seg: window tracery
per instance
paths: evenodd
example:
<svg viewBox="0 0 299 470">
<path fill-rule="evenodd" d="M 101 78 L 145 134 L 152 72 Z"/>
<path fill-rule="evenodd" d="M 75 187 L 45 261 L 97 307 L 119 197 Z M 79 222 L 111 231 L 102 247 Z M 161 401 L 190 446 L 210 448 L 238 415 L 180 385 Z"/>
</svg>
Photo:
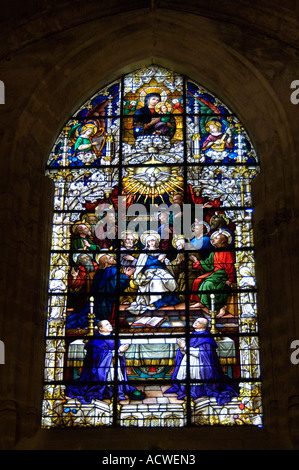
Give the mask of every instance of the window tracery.
<svg viewBox="0 0 299 470">
<path fill-rule="evenodd" d="M 251 181 L 259 171 L 258 159 L 247 132 L 233 112 L 211 93 L 180 74 L 154 65 L 124 76 L 96 94 L 71 117 L 57 139 L 48 161 L 47 173 L 55 185 L 52 246 L 51 250 L 43 412 L 42 424 L 44 428 L 71 426 L 134 426 L 138 427 L 210 425 L 262 425 L 262 412 L 254 250 L 252 223 Z"/>
</svg>

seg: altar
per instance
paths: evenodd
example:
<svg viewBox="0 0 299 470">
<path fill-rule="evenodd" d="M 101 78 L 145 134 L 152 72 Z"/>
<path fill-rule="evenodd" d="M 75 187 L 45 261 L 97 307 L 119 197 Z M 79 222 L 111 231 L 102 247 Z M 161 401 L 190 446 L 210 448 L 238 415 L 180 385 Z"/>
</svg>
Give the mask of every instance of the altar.
<svg viewBox="0 0 299 470">
<path fill-rule="evenodd" d="M 136 371 L 140 371 L 143 378 L 147 377 L 155 378 L 164 377 L 164 375 L 175 363 L 175 358 L 178 347 L 175 337 L 143 337 L 139 336 L 138 338 L 124 338 L 120 340 L 121 344 L 129 344 L 130 346 L 125 353 L 126 365 Z M 237 363 L 235 342 L 230 337 L 216 337 L 217 349 L 217 354 L 221 364 L 227 368 Z M 85 340 L 78 339 L 70 343 L 68 351 L 67 362 L 68 367 L 77 368 L 82 368 L 85 355 Z"/>
</svg>

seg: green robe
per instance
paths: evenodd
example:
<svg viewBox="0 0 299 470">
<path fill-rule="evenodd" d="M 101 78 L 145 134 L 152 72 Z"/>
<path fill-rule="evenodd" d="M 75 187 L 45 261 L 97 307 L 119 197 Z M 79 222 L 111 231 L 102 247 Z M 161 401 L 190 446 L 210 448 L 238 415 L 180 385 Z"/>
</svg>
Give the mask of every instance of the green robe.
<svg viewBox="0 0 299 470">
<path fill-rule="evenodd" d="M 235 282 L 235 270 L 234 263 L 235 261 L 233 252 L 228 251 L 211 253 L 207 259 L 198 261 L 193 266 L 203 271 L 204 273 L 195 279 L 193 283 L 192 290 L 195 292 L 191 295 L 190 299 L 197 302 L 199 301 L 209 309 L 211 309 L 211 293 L 214 293 L 215 297 L 215 310 L 221 309 L 226 304 L 230 291 L 230 287 L 225 283 L 228 281 Z"/>
<path fill-rule="evenodd" d="M 88 138 L 78 137 L 78 138 L 74 145 L 74 151 L 76 152 L 80 151 L 79 148 L 79 146 L 84 145 L 89 145 L 89 147 L 84 149 L 85 150 L 81 150 L 85 152 L 92 151 L 93 149 L 93 148 L 91 144 L 89 139 Z"/>
<path fill-rule="evenodd" d="M 92 251 L 100 251 L 100 247 L 99 247 L 89 238 L 88 237 L 86 238 L 85 239 L 90 245 L 90 247 L 86 248 L 83 242 L 84 238 L 76 236 L 71 240 L 71 249 L 74 251 L 79 251 L 83 250 Z"/>
</svg>

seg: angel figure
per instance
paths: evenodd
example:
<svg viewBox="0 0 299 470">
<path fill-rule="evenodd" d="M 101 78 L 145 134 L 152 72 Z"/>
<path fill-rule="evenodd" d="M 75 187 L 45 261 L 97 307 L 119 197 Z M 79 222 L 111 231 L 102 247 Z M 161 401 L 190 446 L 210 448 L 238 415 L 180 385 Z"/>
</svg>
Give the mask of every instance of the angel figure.
<svg viewBox="0 0 299 470">
<path fill-rule="evenodd" d="M 97 147 L 98 143 L 96 139 L 94 139 L 98 131 L 97 127 L 94 124 L 90 123 L 82 126 L 82 124 L 74 126 L 70 133 L 70 144 L 73 148 L 73 161 L 78 160 L 84 164 L 93 163 L 98 157 L 97 152 Z"/>
<path fill-rule="evenodd" d="M 216 151 L 223 151 L 226 149 L 232 149 L 232 141 L 231 130 L 230 126 L 224 133 L 222 127 L 222 123 L 217 120 L 210 120 L 206 125 L 206 130 L 209 134 L 207 138 L 203 142 L 202 146 L 202 150 L 206 150 L 210 148 Z"/>
<path fill-rule="evenodd" d="M 78 116 L 78 120 L 80 118 L 81 122 L 72 127 L 69 135 L 70 139 L 70 146 L 73 147 L 73 156 L 79 160 L 84 164 L 91 163 L 103 154 L 102 150 L 105 144 L 107 133 L 105 117 L 106 112 L 106 108 L 109 103 L 109 99 L 107 98 L 89 109 L 82 120 L 82 117 Z"/>
<path fill-rule="evenodd" d="M 223 123 L 218 120 L 209 120 L 205 126 L 205 130 L 208 135 L 202 142 L 202 152 L 211 159 L 215 161 L 221 161 L 225 159 L 233 149 L 233 141 L 231 129 L 233 124 L 230 124 L 224 131 L 223 127 Z"/>
</svg>

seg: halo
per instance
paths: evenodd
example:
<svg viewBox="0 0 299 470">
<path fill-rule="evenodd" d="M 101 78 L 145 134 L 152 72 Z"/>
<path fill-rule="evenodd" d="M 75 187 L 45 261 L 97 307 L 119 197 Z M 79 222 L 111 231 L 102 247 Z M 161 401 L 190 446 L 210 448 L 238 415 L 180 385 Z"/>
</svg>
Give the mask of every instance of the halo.
<svg viewBox="0 0 299 470">
<path fill-rule="evenodd" d="M 164 101 L 160 101 L 155 107 L 155 110 L 158 111 L 159 111 L 162 106 L 166 106 L 168 111 L 169 112 L 170 112 L 172 108 L 170 104 Z"/>
<path fill-rule="evenodd" d="M 138 241 L 139 237 L 136 231 L 130 230 L 124 230 L 121 234 L 120 239 L 125 239 L 127 235 L 133 235 L 133 236 L 135 240 L 135 244 Z"/>
<path fill-rule="evenodd" d="M 148 94 L 152 93 L 156 93 L 160 95 L 161 99 L 161 101 L 165 101 L 166 103 L 167 97 L 167 93 L 165 89 L 159 86 L 155 80 L 151 80 L 151 81 L 148 86 L 142 89 L 139 94 L 139 99 L 144 106 L 145 102 L 145 99 Z"/>
<path fill-rule="evenodd" d="M 81 128 L 79 132 L 80 134 L 86 131 L 87 129 L 92 128 L 93 130 L 93 134 L 96 134 L 97 130 L 98 130 L 96 125 L 91 123 L 86 123 L 88 124 L 84 124 Z"/>
<path fill-rule="evenodd" d="M 148 237 L 151 236 L 155 237 L 159 242 L 160 240 L 160 236 L 157 231 L 151 230 L 147 230 L 149 231 L 145 231 L 141 236 L 140 239 L 143 245 L 145 246 Z"/>
<path fill-rule="evenodd" d="M 73 224 L 71 229 L 72 233 L 75 233 L 76 230 L 79 225 L 86 225 L 89 229 L 90 231 L 91 229 L 91 225 L 88 223 L 82 220 L 80 220 L 80 221 Z"/>
<path fill-rule="evenodd" d="M 209 131 L 209 125 L 211 124 L 215 124 L 220 130 L 222 129 L 222 125 L 220 121 L 215 119 L 211 119 L 213 120 L 209 120 L 205 125 L 205 128 L 208 133 Z"/>
<path fill-rule="evenodd" d="M 89 216 L 96 217 L 98 220 L 99 218 L 99 216 L 95 213 L 92 212 L 84 214 L 81 220 L 82 220 L 82 224 L 83 223 L 86 225 L 90 225 L 89 222 L 86 221 L 86 218 L 87 220 Z"/>
<path fill-rule="evenodd" d="M 208 234 L 210 231 L 210 226 L 207 222 L 203 221 L 203 225 L 206 227 L 207 231 Z"/>
<path fill-rule="evenodd" d="M 83 255 L 85 255 L 89 256 L 92 261 L 93 259 L 93 255 L 90 253 L 85 251 L 81 251 L 81 252 L 74 253 L 72 256 L 73 260 L 77 265 L 78 261 L 78 258 Z"/>
<path fill-rule="evenodd" d="M 196 221 L 192 224 L 191 228 L 191 230 L 193 226 L 197 224 L 201 225 L 201 224 L 205 226 L 207 230 L 207 233 L 211 232 L 210 231 L 210 226 L 207 222 L 203 221 Z"/>
<path fill-rule="evenodd" d="M 172 244 L 175 249 L 176 247 L 176 245 L 177 241 L 181 240 L 181 239 L 185 241 L 185 239 L 184 235 L 177 235 L 179 236 L 175 236 L 172 240 Z"/>
<path fill-rule="evenodd" d="M 115 257 L 117 256 L 113 253 L 112 253 L 107 249 L 108 250 L 104 249 L 101 252 L 96 254 L 95 257 L 97 263 L 99 262 L 100 258 L 106 255 L 112 256 Z"/>
<path fill-rule="evenodd" d="M 210 221 L 216 220 L 215 219 L 220 217 L 224 219 L 227 224 L 229 224 L 229 220 L 224 214 L 219 213 L 215 214 L 210 218 Z"/>
<path fill-rule="evenodd" d="M 231 234 L 226 230 L 221 230 L 221 229 L 212 233 L 210 237 L 210 241 L 213 246 L 214 246 L 213 239 L 220 234 L 221 234 L 225 235 L 228 239 L 228 243 L 231 244 L 232 238 Z"/>
</svg>

